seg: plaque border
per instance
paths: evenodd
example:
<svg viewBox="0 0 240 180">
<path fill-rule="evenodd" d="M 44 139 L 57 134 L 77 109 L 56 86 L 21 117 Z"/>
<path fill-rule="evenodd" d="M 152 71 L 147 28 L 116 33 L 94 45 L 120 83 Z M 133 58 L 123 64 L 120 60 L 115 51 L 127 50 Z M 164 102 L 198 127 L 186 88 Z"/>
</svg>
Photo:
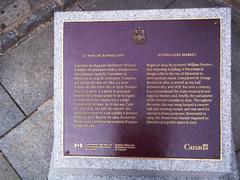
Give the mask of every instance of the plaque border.
<svg viewBox="0 0 240 180">
<path fill-rule="evenodd" d="M 222 115 L 223 117 L 222 108 L 222 72 L 222 30 L 222 17 L 203 17 L 201 18 L 161 18 L 157 19 L 131 20 L 99 20 L 73 21 L 62 21 L 62 40 L 61 44 L 62 52 L 62 57 L 61 61 L 62 69 L 62 105 L 61 103 L 62 109 L 62 119 L 61 117 L 62 125 L 62 154 L 64 158 L 88 158 L 93 159 L 91 158 L 110 159 L 132 159 L 159 160 L 189 160 L 210 161 L 223 161 L 222 152 Z M 99 156 L 93 155 L 95 156 L 89 155 L 65 155 L 65 151 L 64 146 L 65 148 L 64 137 L 64 132 L 65 128 L 64 124 L 65 120 L 64 115 L 64 24 L 67 23 L 76 23 L 87 22 L 91 23 L 98 22 L 126 22 L 147 21 L 170 21 L 175 20 L 179 21 L 184 20 L 192 21 L 197 20 L 209 20 L 207 19 L 211 20 L 215 19 L 220 21 L 219 28 L 220 32 L 219 37 L 219 69 L 219 87 L 220 95 L 219 100 L 220 100 L 219 104 L 220 120 L 220 128 L 219 126 L 220 137 L 219 141 L 220 145 L 219 153 L 219 158 L 187 158 L 175 157 L 167 158 L 169 157 L 164 158 L 156 157 L 147 157 L 129 156 L 131 157 L 125 156 L 127 157 L 121 156 Z"/>
</svg>

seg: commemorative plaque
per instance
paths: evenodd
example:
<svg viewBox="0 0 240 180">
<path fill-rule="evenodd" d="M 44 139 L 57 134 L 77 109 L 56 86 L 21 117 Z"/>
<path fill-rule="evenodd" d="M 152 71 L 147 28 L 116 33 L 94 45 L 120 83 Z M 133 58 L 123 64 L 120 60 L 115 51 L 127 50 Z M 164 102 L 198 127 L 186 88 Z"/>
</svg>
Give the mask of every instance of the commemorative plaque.
<svg viewBox="0 0 240 180">
<path fill-rule="evenodd" d="M 119 175 L 131 179 L 142 175 L 147 176 L 171 177 L 175 179 L 181 177 L 197 179 L 205 178 L 214 179 L 234 179 L 236 166 L 235 157 L 232 143 L 231 118 L 231 15 L 230 8 L 207 8 L 203 9 L 147 10 L 76 12 L 56 12 L 54 17 L 54 142 L 48 179 L 98 179 L 99 174 L 104 179 L 111 179 Z"/>
<path fill-rule="evenodd" d="M 106 22 L 102 21 L 94 22 L 64 22 L 63 48 L 64 78 L 64 148 L 65 156 L 131 157 L 172 158 L 220 159 L 221 155 L 220 80 L 220 28 L 221 22 L 219 18 L 195 19 L 183 19 L 134 21 Z"/>
</svg>

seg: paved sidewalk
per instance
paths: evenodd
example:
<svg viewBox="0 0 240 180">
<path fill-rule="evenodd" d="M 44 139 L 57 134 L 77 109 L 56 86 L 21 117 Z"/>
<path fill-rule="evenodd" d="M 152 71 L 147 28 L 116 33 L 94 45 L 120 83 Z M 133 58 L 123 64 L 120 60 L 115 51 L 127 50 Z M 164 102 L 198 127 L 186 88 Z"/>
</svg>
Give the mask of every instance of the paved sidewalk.
<svg viewBox="0 0 240 180">
<path fill-rule="evenodd" d="M 53 41 L 53 24 L 50 19 L 49 21 L 44 22 L 44 27 L 33 28 L 34 31 L 30 37 L 26 37 L 22 43 L 6 51 L 0 58 L 0 179 L 47 179 L 47 176 L 52 146 L 53 132 Z M 81 0 L 68 11 L 106 10 L 121 9 L 142 9 L 165 8 L 183 8 L 218 7 L 224 5 L 220 0 L 218 2 L 206 0 L 161 0 L 163 1 L 145 0 L 141 1 L 133 0 L 129 1 L 109 0 L 95 1 L 97 0 Z M 238 157 L 239 169 L 240 171 L 240 74 L 240 11 L 234 9 L 232 24 L 232 109 L 234 140 L 236 153 Z M 56 1 L 60 7 L 62 0 Z M 0 1 L 0 9 L 3 2 L 4 1 Z M 31 0 L 31 2 L 38 1 L 39 0 Z M 56 10 L 63 10 L 62 7 Z"/>
</svg>

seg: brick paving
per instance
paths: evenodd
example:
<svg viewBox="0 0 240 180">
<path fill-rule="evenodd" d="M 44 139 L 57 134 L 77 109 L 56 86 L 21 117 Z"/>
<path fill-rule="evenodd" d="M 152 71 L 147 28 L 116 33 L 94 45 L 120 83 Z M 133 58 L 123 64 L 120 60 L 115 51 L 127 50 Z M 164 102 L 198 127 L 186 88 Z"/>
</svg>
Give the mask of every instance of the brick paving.
<svg viewBox="0 0 240 180">
<path fill-rule="evenodd" d="M 147 0 L 128 0 L 124 1 L 112 0 L 104 0 L 100 1 L 92 0 L 41 0 L 2 0 L 0 3 L 0 52 L 2 55 L 0 58 L 0 179 L 47 179 L 47 176 L 52 146 L 53 128 L 53 32 L 53 25 L 52 20 L 53 12 L 63 10 L 74 11 L 132 9 L 177 8 L 193 8 L 226 6 L 224 4 L 233 5 L 232 34 L 232 107 L 233 127 L 235 148 L 239 164 L 238 168 L 240 171 L 240 74 L 240 8 L 235 4 L 240 3 L 239 0 L 229 0 L 227 1 L 217 0 L 217 2 L 209 0 L 165 0 L 161 1 Z"/>
</svg>

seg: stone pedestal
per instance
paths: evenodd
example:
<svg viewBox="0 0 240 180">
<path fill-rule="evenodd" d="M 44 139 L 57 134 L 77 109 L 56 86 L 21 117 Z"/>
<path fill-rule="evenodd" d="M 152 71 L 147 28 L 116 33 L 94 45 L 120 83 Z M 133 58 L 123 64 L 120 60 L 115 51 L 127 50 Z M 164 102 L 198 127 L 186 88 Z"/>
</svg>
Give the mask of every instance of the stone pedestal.
<svg viewBox="0 0 240 180">
<path fill-rule="evenodd" d="M 156 10 L 119 11 L 80 12 L 59 12 L 55 13 L 54 22 L 55 29 L 54 80 L 54 143 L 49 176 L 49 180 L 56 179 L 110 179 L 114 178 L 119 179 L 131 179 L 134 177 L 137 179 L 151 178 L 154 176 L 168 178 L 183 178 L 190 177 L 200 179 L 237 178 L 235 171 L 236 167 L 234 149 L 232 143 L 231 120 L 231 10 L 228 8 L 208 8 L 204 9 L 190 9 Z M 222 73 L 220 87 L 222 96 L 221 97 L 222 107 L 221 105 L 222 128 L 221 137 L 222 147 L 221 152 L 223 157 L 219 160 L 181 159 L 165 159 L 143 158 L 123 158 L 101 157 L 65 156 L 63 150 L 63 75 L 63 22 L 75 22 L 114 21 L 127 21 L 152 20 L 185 19 L 207 19 L 212 18 L 220 19 L 221 23 L 221 65 L 220 69 Z"/>
</svg>

